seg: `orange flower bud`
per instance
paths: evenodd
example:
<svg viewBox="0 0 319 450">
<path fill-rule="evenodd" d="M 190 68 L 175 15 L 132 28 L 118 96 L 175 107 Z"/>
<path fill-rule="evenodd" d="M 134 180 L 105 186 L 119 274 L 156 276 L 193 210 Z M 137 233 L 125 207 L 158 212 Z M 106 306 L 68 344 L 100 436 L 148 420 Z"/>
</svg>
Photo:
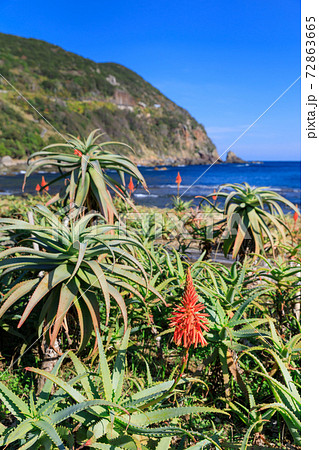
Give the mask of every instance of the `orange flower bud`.
<svg viewBox="0 0 319 450">
<path fill-rule="evenodd" d="M 82 157 L 82 152 L 77 149 L 74 149 L 74 154 L 80 157 Z"/>
</svg>

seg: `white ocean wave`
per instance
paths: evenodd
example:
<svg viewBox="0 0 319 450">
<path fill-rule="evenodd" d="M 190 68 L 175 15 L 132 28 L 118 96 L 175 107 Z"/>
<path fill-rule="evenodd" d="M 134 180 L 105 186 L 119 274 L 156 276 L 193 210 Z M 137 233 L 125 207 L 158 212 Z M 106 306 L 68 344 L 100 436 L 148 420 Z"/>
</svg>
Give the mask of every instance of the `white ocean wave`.
<svg viewBox="0 0 319 450">
<path fill-rule="evenodd" d="M 147 194 L 137 193 L 132 194 L 136 197 L 141 198 L 146 198 L 151 197 L 155 198 L 159 197 L 159 195 L 153 194 Z"/>
<path fill-rule="evenodd" d="M 160 188 L 166 188 L 177 189 L 177 185 L 175 183 L 174 185 L 170 184 L 163 184 L 159 185 L 155 185 L 151 187 Z M 188 186 L 186 186 L 180 185 L 180 188 L 184 188 Z"/>
<path fill-rule="evenodd" d="M 192 185 L 182 185 L 181 183 L 180 188 L 181 189 L 195 188 L 198 189 L 215 189 L 219 187 L 219 185 L 200 185 L 196 184 Z M 163 184 L 159 185 L 151 185 L 148 187 L 155 188 L 164 188 L 177 189 L 177 185 L 166 184 Z"/>
<path fill-rule="evenodd" d="M 301 190 L 296 188 L 284 187 L 273 187 L 271 186 L 267 189 L 277 192 L 301 192 Z"/>
</svg>

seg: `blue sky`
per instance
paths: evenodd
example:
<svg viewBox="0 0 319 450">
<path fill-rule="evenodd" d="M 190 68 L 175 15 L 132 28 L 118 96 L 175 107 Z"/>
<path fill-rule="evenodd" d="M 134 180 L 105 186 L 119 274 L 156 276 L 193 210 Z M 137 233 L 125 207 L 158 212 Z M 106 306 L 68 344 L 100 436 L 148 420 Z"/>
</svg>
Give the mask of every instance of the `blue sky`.
<svg viewBox="0 0 319 450">
<path fill-rule="evenodd" d="M 42 39 L 99 62 L 116 62 L 129 67 L 162 91 L 168 97 L 187 110 L 204 125 L 220 154 L 286 90 L 300 76 L 300 1 L 292 0 L 241 0 L 195 0 L 176 0 L 94 1 L 64 1 L 46 2 L 35 0 L 2 0 L 0 4 L 0 32 Z M 231 148 L 236 153 L 247 160 L 300 160 L 300 80 Z"/>
</svg>

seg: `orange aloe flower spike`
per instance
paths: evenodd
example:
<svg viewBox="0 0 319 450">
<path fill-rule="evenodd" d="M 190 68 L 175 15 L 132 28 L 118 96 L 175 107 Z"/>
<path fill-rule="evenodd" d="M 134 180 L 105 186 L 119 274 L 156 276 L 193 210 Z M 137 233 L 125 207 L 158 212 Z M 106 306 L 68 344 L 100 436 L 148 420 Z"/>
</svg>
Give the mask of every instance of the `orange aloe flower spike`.
<svg viewBox="0 0 319 450">
<path fill-rule="evenodd" d="M 133 192 L 135 187 L 134 188 L 134 184 L 132 180 L 132 177 L 130 177 L 130 181 L 128 185 L 128 188 L 130 191 L 131 194 Z"/>
<path fill-rule="evenodd" d="M 203 335 L 203 331 L 208 331 L 208 325 L 207 315 L 203 310 L 205 309 L 205 305 L 199 301 L 198 297 L 193 284 L 190 267 L 189 266 L 187 273 L 186 282 L 181 304 L 174 309 L 172 316 L 170 319 L 170 325 L 175 328 L 173 339 L 177 346 L 183 345 L 188 350 L 193 343 L 195 348 L 196 348 L 199 343 L 202 347 L 208 344 Z"/>
<path fill-rule="evenodd" d="M 42 176 L 41 185 L 43 188 L 47 183 L 45 180 L 44 176 Z M 47 191 L 49 190 L 49 186 L 47 186 L 43 189 Z"/>
<path fill-rule="evenodd" d="M 212 198 L 214 199 L 212 200 L 216 200 L 217 198 L 216 194 L 215 196 L 216 192 L 216 189 L 214 189 L 214 194 Z"/>
</svg>

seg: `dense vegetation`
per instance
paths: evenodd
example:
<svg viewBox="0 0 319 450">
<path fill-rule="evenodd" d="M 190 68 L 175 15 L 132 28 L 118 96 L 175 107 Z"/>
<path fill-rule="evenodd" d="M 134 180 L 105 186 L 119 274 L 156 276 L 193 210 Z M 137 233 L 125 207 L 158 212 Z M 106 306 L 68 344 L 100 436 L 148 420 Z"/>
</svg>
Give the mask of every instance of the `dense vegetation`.
<svg viewBox="0 0 319 450">
<path fill-rule="evenodd" d="M 138 170 L 120 156 L 94 146 L 94 133 L 83 141 L 72 138 L 63 153 L 54 149 L 55 161 L 62 161 L 61 175 L 67 180 L 59 196 L 51 199 L 44 182 L 37 197 L 19 199 L 7 197 L 0 201 L 0 281 L 1 291 L 0 314 L 0 399 L 0 446 L 12 449 L 79 449 L 84 448 L 107 449 L 214 449 L 300 448 L 300 224 L 298 212 L 283 216 L 280 203 L 295 209 L 286 199 L 271 191 L 251 188 L 248 184 L 228 186 L 228 193 L 221 189 L 203 201 L 200 208 L 193 208 L 179 196 L 175 199 L 175 210 L 168 211 L 136 207 L 129 196 L 137 182 L 144 182 Z M 112 182 L 110 168 L 118 170 L 122 182 L 112 185 L 113 194 L 107 197 L 107 209 L 95 196 L 93 177 L 83 192 L 90 168 L 101 172 L 106 197 Z M 40 165 L 52 161 L 52 148 L 42 151 L 40 160 L 31 158 L 30 173 Z M 233 255 L 226 265 L 214 263 L 214 254 L 220 247 L 226 255 Z"/>
<path fill-rule="evenodd" d="M 97 63 L 45 42 L 33 39 L 27 39 L 0 33 L 0 73 L 19 91 L 29 100 L 32 104 L 60 133 L 85 134 L 94 127 L 101 128 L 109 140 L 122 141 L 134 148 L 136 161 L 182 160 L 200 160 L 206 162 L 213 160 L 218 156 L 215 147 L 200 124 L 185 110 L 179 107 L 134 72 L 118 64 L 112 63 Z M 53 143 L 57 137 L 52 129 L 4 79 L 0 78 L 0 156 L 7 155 L 21 158 L 29 155 L 46 144 Z M 122 154 L 132 156 L 131 152 L 122 147 Z"/>
</svg>

